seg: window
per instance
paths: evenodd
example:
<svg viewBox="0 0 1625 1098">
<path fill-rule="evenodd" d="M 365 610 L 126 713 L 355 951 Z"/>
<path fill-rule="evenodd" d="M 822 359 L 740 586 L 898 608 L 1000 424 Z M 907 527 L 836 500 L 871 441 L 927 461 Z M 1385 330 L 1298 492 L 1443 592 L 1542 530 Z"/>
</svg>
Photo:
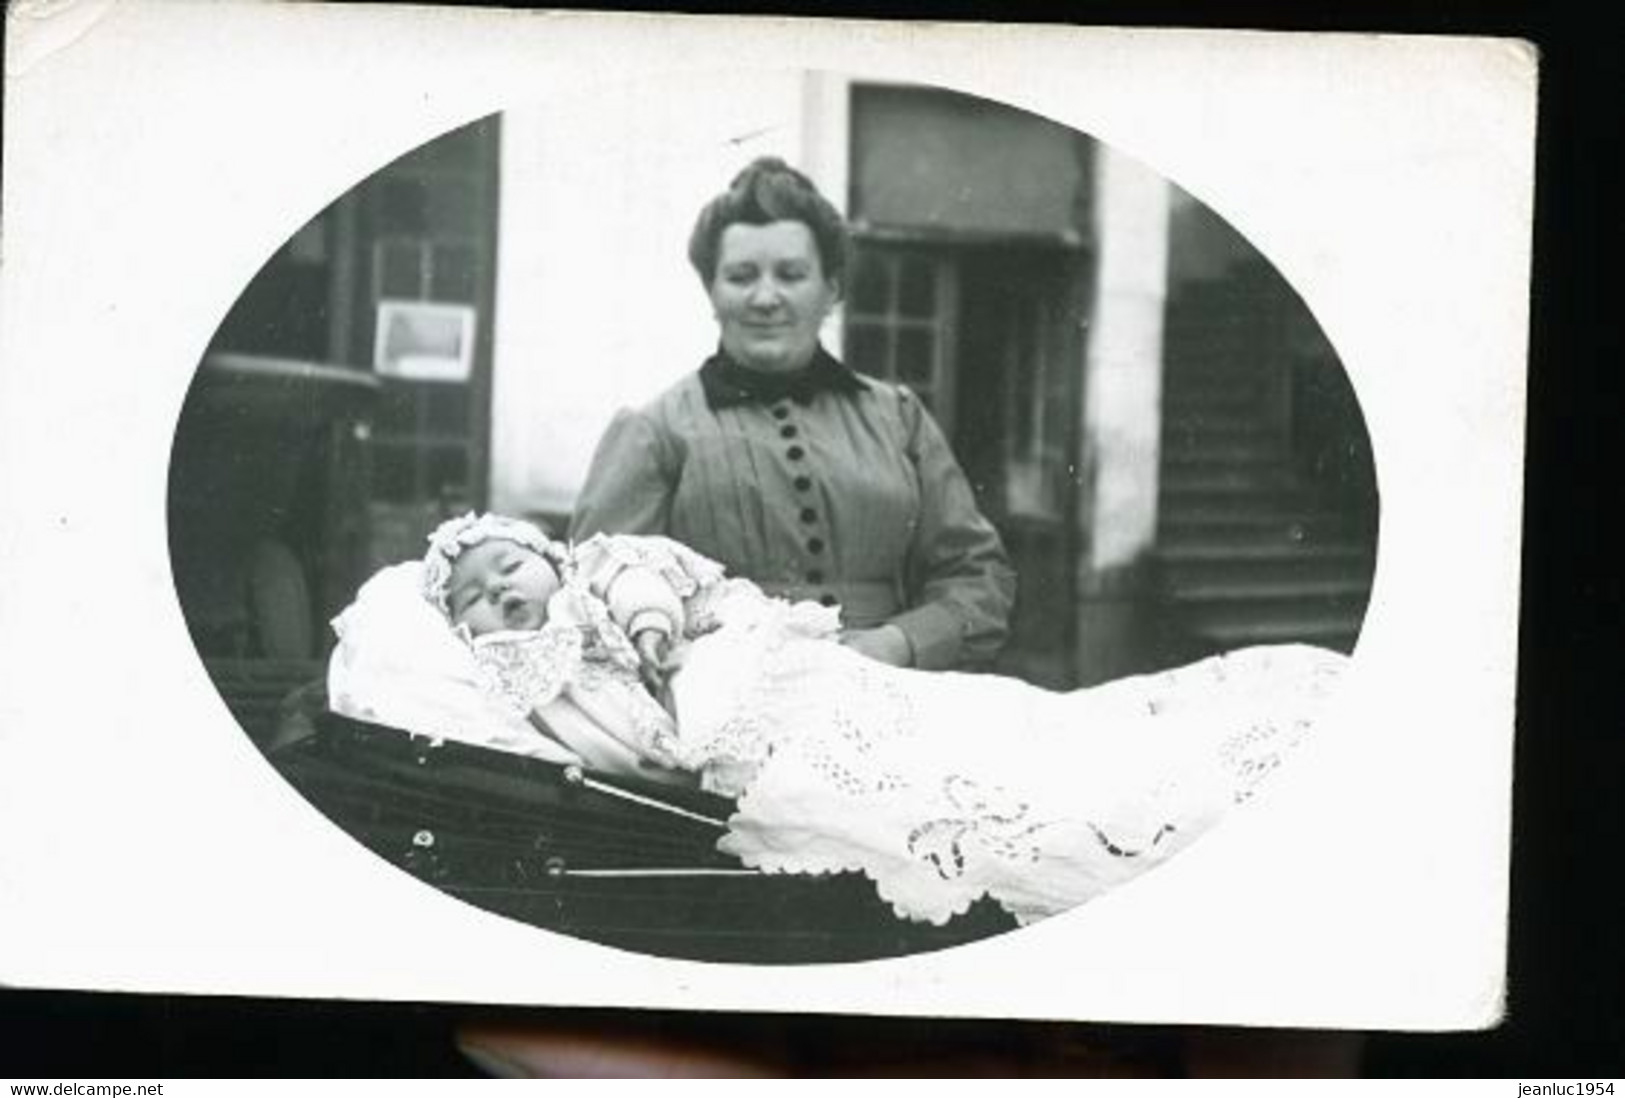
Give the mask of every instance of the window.
<svg viewBox="0 0 1625 1098">
<path fill-rule="evenodd" d="M 429 142 L 379 172 L 362 188 L 358 218 L 362 244 L 357 323 L 352 353 L 358 361 L 373 362 L 379 323 L 407 312 L 401 303 L 426 302 L 425 318 L 473 314 L 474 324 L 463 323 L 455 356 L 474 369 L 402 371 L 410 376 L 386 376 L 373 434 L 374 498 L 383 510 L 395 505 L 441 512 L 476 505 L 481 495 L 486 428 L 482 394 L 490 352 L 480 344 L 488 334 L 489 298 L 485 290 L 493 263 L 495 209 L 489 195 L 496 169 L 496 121 L 488 118 Z"/>
<path fill-rule="evenodd" d="M 847 363 L 864 374 L 909 385 L 946 429 L 953 421 L 953 367 L 956 287 L 955 268 L 949 256 L 931 251 L 859 242 L 852 267 L 845 319 L 845 356 Z"/>
</svg>

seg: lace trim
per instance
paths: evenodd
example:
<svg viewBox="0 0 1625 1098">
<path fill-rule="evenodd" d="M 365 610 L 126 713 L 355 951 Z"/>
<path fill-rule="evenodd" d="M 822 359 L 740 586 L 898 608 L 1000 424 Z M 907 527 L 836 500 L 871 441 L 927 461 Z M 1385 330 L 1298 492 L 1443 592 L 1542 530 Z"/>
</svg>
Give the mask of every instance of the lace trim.
<svg viewBox="0 0 1625 1098">
<path fill-rule="evenodd" d="M 635 648 L 610 616 L 604 604 L 573 576 L 548 602 L 548 620 L 540 630 L 523 632 L 503 631 L 476 637 L 461 634 L 471 647 L 487 693 L 510 711 L 527 718 L 531 711 L 556 699 L 566 687 L 579 681 L 588 690 L 620 676 L 636 675 L 639 663 Z"/>
<path fill-rule="evenodd" d="M 1030 820 L 1031 806 L 999 787 L 988 787 L 955 773 L 942 782 L 941 797 L 953 810 L 953 814 L 926 821 L 910 831 L 906 844 L 910 854 L 930 864 L 942 880 L 957 880 L 966 874 L 967 852 L 972 846 L 993 857 L 1036 865 L 1041 851 L 1032 838 L 1048 825 Z"/>
<path fill-rule="evenodd" d="M 805 705 L 809 666 L 804 659 L 796 659 L 796 649 L 810 639 L 831 638 L 839 628 L 838 611 L 813 604 L 792 604 L 764 596 L 752 585 L 726 593 L 746 595 L 742 603 L 701 607 L 699 625 L 713 628 L 717 616 L 729 619 L 731 633 L 710 643 L 729 645 L 737 692 L 725 718 L 712 728 L 681 728 L 672 751 L 687 767 L 700 773 L 703 787 L 725 796 L 739 796 L 777 748 L 780 728 L 794 725 L 794 714 Z M 862 738 L 855 721 L 847 729 Z"/>
<path fill-rule="evenodd" d="M 483 686 L 488 696 L 509 711 L 525 719 L 534 710 L 556 699 L 566 686 L 581 674 L 585 649 L 583 630 L 552 622 L 535 632 L 497 632 L 473 639 L 472 648 Z"/>
<path fill-rule="evenodd" d="M 684 764 L 701 769 L 707 786 L 740 798 L 721 848 L 766 872 L 863 872 L 900 916 L 942 923 L 987 895 L 1025 922 L 1072 907 L 1169 858 L 1221 818 L 1226 807 L 1247 801 L 1308 734 L 1342 667 L 1342 657 L 1309 649 L 1253 650 L 1126 683 L 1139 698 L 1136 707 L 1091 709 L 1090 691 L 1055 699 L 1061 724 L 1074 698 L 1084 721 L 1098 712 L 1141 714 L 1077 756 L 1111 767 L 1118 758 L 1132 759 L 1120 791 L 1108 776 L 1076 805 L 1054 795 L 1035 801 L 1016 785 L 988 781 L 977 766 L 933 759 L 933 729 L 923 727 L 912 689 L 949 689 L 947 678 L 926 682 L 853 657 L 833 670 L 825 661 L 839 658 L 828 646 L 802 643 L 792 634 L 771 632 L 755 639 L 760 663 L 754 686 L 740 690 L 726 720 L 684 745 Z M 1003 765 L 997 773 L 1031 774 L 1045 788 L 1046 767 L 1073 765 L 1070 755 L 1045 756 L 1039 739 L 1028 772 Z M 840 690 L 809 700 L 805 688 L 820 686 L 819 674 L 834 675 Z M 1026 751 L 1029 745 L 1016 737 L 997 746 L 1000 751 Z M 963 677 L 953 689 L 978 689 Z M 1149 736 L 1153 751 L 1136 756 Z"/>
</svg>

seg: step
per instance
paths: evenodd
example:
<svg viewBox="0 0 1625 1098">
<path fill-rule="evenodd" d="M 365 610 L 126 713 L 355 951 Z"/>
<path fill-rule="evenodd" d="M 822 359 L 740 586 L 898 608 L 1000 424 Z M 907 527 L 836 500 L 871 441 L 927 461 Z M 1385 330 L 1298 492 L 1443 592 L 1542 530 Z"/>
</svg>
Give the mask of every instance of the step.
<svg viewBox="0 0 1625 1098">
<path fill-rule="evenodd" d="M 1176 440 L 1170 439 L 1165 442 L 1162 451 L 1162 464 L 1165 471 L 1178 472 L 1193 467 L 1208 469 L 1227 467 L 1255 468 L 1261 466 L 1290 467 L 1279 446 L 1267 441 L 1240 441 Z"/>
<path fill-rule="evenodd" d="M 1269 392 L 1268 377 L 1258 370 L 1249 370 L 1236 367 L 1219 367 L 1209 365 L 1200 367 L 1187 367 L 1164 374 L 1163 391 L 1165 396 L 1188 396 L 1225 395 L 1245 393 L 1256 398 L 1265 396 Z"/>
<path fill-rule="evenodd" d="M 1268 362 L 1260 358 L 1255 334 L 1248 332 L 1225 332 L 1210 336 L 1192 331 L 1188 333 L 1170 333 L 1164 329 L 1164 377 L 1179 379 L 1211 373 L 1253 377 L 1263 377 L 1271 367 Z"/>
<path fill-rule="evenodd" d="M 1169 497 L 1165 485 L 1159 513 L 1159 520 L 1179 525 L 1226 524 L 1236 522 L 1266 525 L 1294 521 L 1324 525 L 1329 521 L 1341 522 L 1353 529 L 1354 515 L 1317 499 L 1304 490 L 1274 493 L 1274 498 L 1264 496 L 1254 499 L 1238 498 L 1236 493 L 1211 493 L 1213 498 L 1203 498 L 1201 493 L 1174 493 L 1174 498 Z"/>
<path fill-rule="evenodd" d="M 1160 516 L 1176 521 L 1188 514 L 1210 515 L 1229 510 L 1232 514 L 1251 513 L 1289 517 L 1308 512 L 1315 506 L 1314 501 L 1301 486 L 1252 482 L 1240 475 L 1229 478 L 1215 474 L 1200 482 L 1164 481 L 1161 490 Z"/>
<path fill-rule="evenodd" d="M 1261 417 L 1267 412 L 1267 401 L 1258 394 L 1236 389 L 1216 389 L 1209 392 L 1166 391 L 1163 395 L 1163 410 L 1173 418 L 1234 418 L 1244 416 Z"/>
<path fill-rule="evenodd" d="M 1174 619 L 1188 631 L 1203 635 L 1244 636 L 1254 637 L 1302 635 L 1331 635 L 1357 632 L 1364 619 L 1366 603 L 1362 601 L 1321 606 L 1286 603 L 1260 603 L 1242 606 L 1210 606 L 1165 603 Z"/>
<path fill-rule="evenodd" d="M 1205 464 L 1190 462 L 1182 462 L 1165 471 L 1160 480 L 1160 489 L 1177 494 L 1210 489 L 1225 491 L 1241 489 L 1284 490 L 1304 490 L 1304 480 L 1292 466 L 1278 462 L 1245 463 L 1229 464 L 1224 462 Z"/>
<path fill-rule="evenodd" d="M 1235 583 L 1250 583 L 1275 579 L 1300 581 L 1355 582 L 1368 587 L 1372 576 L 1374 559 L 1369 553 L 1347 546 L 1324 547 L 1300 544 L 1295 546 L 1270 545 L 1267 553 L 1227 554 L 1214 556 L 1160 552 L 1162 582 L 1172 591 Z"/>
<path fill-rule="evenodd" d="M 1217 538 L 1159 547 L 1157 555 L 1166 565 L 1179 566 L 1235 562 L 1279 562 L 1309 559 L 1348 564 L 1368 564 L 1372 556 L 1370 549 L 1353 541 L 1316 544 L 1284 537 L 1268 540 L 1254 538 Z"/>
<path fill-rule="evenodd" d="M 1182 439 L 1196 439 L 1206 441 L 1245 441 L 1270 442 L 1280 446 L 1282 439 L 1280 431 L 1257 416 L 1243 413 L 1205 412 L 1201 413 L 1184 412 L 1177 414 L 1169 413 L 1164 417 L 1162 435 L 1163 440 Z"/>
<path fill-rule="evenodd" d="M 1185 354 L 1164 358 L 1165 366 L 1162 375 L 1164 392 L 1173 392 L 1188 388 L 1206 388 L 1216 384 L 1240 385 L 1252 388 L 1261 388 L 1277 376 L 1276 369 L 1271 363 L 1258 359 L 1255 354 L 1236 354 L 1237 348 L 1214 345 L 1198 349 L 1164 348 L 1177 352 L 1185 349 Z"/>
<path fill-rule="evenodd" d="M 1213 344 L 1183 348 L 1164 344 L 1163 392 L 1168 393 L 1178 392 L 1189 384 L 1226 383 L 1243 386 L 1258 386 L 1267 380 L 1266 368 L 1256 361 L 1255 348 L 1247 343 Z"/>
<path fill-rule="evenodd" d="M 1196 523 L 1184 523 L 1163 518 L 1157 536 L 1158 553 L 1163 554 L 1218 544 L 1251 543 L 1261 547 L 1276 548 L 1309 549 L 1324 546 L 1356 546 L 1369 553 L 1369 542 L 1361 538 L 1351 522 L 1339 519 L 1306 520 L 1301 517 L 1268 521 L 1245 515 L 1228 521 L 1209 519 Z"/>
<path fill-rule="evenodd" d="M 1164 566 L 1160 573 L 1161 582 L 1171 596 L 1176 597 L 1188 590 L 1205 591 L 1232 585 L 1251 585 L 1276 582 L 1291 582 L 1357 585 L 1362 591 L 1370 587 L 1373 571 L 1367 562 L 1309 557 L 1297 560 L 1263 562 L 1245 559 L 1194 565 Z"/>
<path fill-rule="evenodd" d="M 1205 333 L 1193 328 L 1182 332 L 1170 332 L 1164 328 L 1163 339 L 1165 376 L 1180 376 L 1207 371 L 1246 373 L 1252 376 L 1263 376 L 1273 365 L 1259 355 L 1259 333 L 1242 329 L 1222 329 Z"/>
<path fill-rule="evenodd" d="M 1248 295 L 1238 293 L 1206 295 L 1188 300 L 1181 299 L 1169 302 L 1165 313 L 1164 330 L 1199 331 L 1222 329 L 1252 330 L 1257 326 L 1251 321 L 1257 309 Z"/>
<path fill-rule="evenodd" d="M 1199 366 L 1218 362 L 1231 369 L 1242 369 L 1258 361 L 1257 353 L 1258 343 L 1256 333 L 1240 328 L 1221 328 L 1193 325 L 1186 328 L 1174 329 L 1163 328 L 1163 347 L 1169 368 L 1181 370 L 1192 365 Z"/>
<path fill-rule="evenodd" d="M 1298 602 L 1330 607 L 1353 601 L 1366 601 L 1369 597 L 1371 580 L 1357 574 L 1326 577 L 1301 577 L 1270 575 L 1216 579 L 1183 584 L 1165 583 L 1165 599 L 1183 604 L 1197 603 L 1208 604 L 1233 603 L 1250 605 L 1271 602 Z"/>
<path fill-rule="evenodd" d="M 1181 432 L 1165 431 L 1160 440 L 1160 457 L 1163 464 L 1182 465 L 1205 464 L 1216 468 L 1231 464 L 1250 466 L 1268 463 L 1295 470 L 1297 466 L 1286 454 L 1281 444 L 1272 436 L 1261 431 L 1216 433 L 1196 429 Z"/>
<path fill-rule="evenodd" d="M 1180 505 L 1170 505 L 1166 500 L 1158 516 L 1158 533 L 1166 544 L 1184 543 L 1194 540 L 1208 540 L 1215 537 L 1242 537 L 1255 534 L 1296 541 L 1351 538 L 1357 529 L 1351 516 L 1304 505 L 1300 500 L 1282 502 L 1259 500 L 1256 506 L 1239 507 L 1231 500 L 1194 497 Z"/>
<path fill-rule="evenodd" d="M 1249 334 L 1183 342 L 1178 339 L 1169 340 L 1164 333 L 1164 377 L 1177 379 L 1211 373 L 1256 377 L 1264 373 L 1265 365 L 1258 358 L 1256 339 Z"/>
<path fill-rule="evenodd" d="M 1179 320 L 1163 325 L 1164 348 L 1171 352 L 1181 352 L 1193 358 L 1209 355 L 1217 348 L 1235 351 L 1239 354 L 1250 351 L 1250 357 L 1256 359 L 1256 349 L 1258 345 L 1258 334 L 1255 326 L 1245 323 L 1217 323 L 1211 318 L 1185 321 Z"/>
<path fill-rule="evenodd" d="M 1193 630 L 1195 635 L 1207 641 L 1215 651 L 1226 651 L 1255 645 L 1276 644 L 1313 644 L 1349 654 L 1353 652 L 1360 632 L 1360 622 L 1343 619 L 1314 619 L 1282 624 L 1254 623 L 1239 623 L 1219 625 Z"/>
</svg>

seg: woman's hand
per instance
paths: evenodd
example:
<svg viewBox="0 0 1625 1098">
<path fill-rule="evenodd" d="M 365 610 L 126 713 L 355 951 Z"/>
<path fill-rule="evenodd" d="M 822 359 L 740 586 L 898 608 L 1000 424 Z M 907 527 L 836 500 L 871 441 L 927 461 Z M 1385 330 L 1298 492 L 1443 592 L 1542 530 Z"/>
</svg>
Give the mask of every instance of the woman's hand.
<svg viewBox="0 0 1625 1098">
<path fill-rule="evenodd" d="M 906 634 L 897 625 L 885 624 L 877 627 L 844 631 L 840 636 L 840 643 L 871 659 L 894 666 L 903 667 L 911 666 L 913 661 L 912 646 Z"/>
</svg>

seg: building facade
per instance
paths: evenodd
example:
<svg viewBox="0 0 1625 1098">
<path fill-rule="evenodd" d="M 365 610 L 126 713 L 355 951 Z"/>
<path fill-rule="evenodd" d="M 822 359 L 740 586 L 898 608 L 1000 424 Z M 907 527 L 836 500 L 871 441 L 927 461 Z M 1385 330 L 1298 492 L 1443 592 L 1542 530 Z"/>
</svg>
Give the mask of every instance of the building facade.
<svg viewBox="0 0 1625 1098">
<path fill-rule="evenodd" d="M 304 578 L 313 623 L 370 567 L 414 555 L 434 521 L 468 507 L 490 507 L 563 528 L 600 432 L 618 407 L 645 401 L 699 364 L 716 346 L 709 304 L 685 257 L 693 215 L 752 157 L 776 154 L 803 168 L 849 215 L 856 247 L 842 306 L 826 328 L 825 344 L 860 371 L 908 383 L 934 412 L 1016 561 L 1022 587 L 1006 670 L 1056 686 L 1084 685 L 1248 642 L 1286 639 L 1352 647 L 1374 568 L 1376 494 L 1364 427 L 1348 381 L 1309 311 L 1269 265 L 1217 216 L 1154 172 L 1073 130 L 1014 108 L 941 89 L 865 82 L 824 73 L 785 72 L 596 89 L 578 99 L 516 108 L 439 137 L 382 169 L 316 216 L 267 264 L 217 333 L 209 355 L 266 358 L 367 375 L 375 390 L 344 416 L 345 461 L 368 469 L 341 479 L 360 525 L 281 537 Z M 314 626 L 291 646 L 317 657 L 324 644 Z M 193 589 L 233 589 L 217 577 Z"/>
</svg>

